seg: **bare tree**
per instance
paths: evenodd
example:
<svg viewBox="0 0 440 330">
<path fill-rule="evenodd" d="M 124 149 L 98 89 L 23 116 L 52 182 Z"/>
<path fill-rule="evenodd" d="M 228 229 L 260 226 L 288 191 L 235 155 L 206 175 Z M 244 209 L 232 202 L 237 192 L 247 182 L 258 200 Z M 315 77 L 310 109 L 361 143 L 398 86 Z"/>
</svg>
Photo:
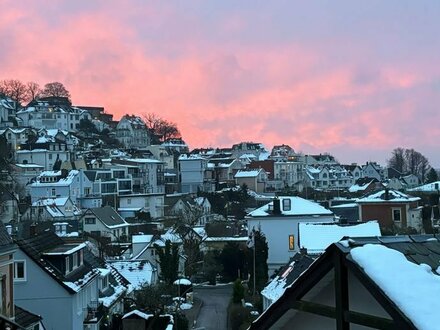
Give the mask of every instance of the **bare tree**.
<svg viewBox="0 0 440 330">
<path fill-rule="evenodd" d="M 27 89 L 26 85 L 19 80 L 13 79 L 6 79 L 8 80 L 4 80 L 0 81 L 0 92 L 14 100 L 17 104 L 16 103 L 16 108 L 23 102 L 26 100 L 27 94 Z"/>
<path fill-rule="evenodd" d="M 143 118 L 152 136 L 152 143 L 157 144 L 171 138 L 181 138 L 181 133 L 177 127 L 176 123 L 166 120 L 160 117 L 153 113 L 147 113 L 142 115 Z"/>
<path fill-rule="evenodd" d="M 393 168 L 399 171 L 404 174 L 413 174 L 417 176 L 421 181 L 424 181 L 429 170 L 430 166 L 428 159 L 423 155 L 419 152 L 413 149 L 397 148 L 393 150 L 391 158 L 388 161 L 388 166 Z"/>
<path fill-rule="evenodd" d="M 40 97 L 42 91 L 38 83 L 34 82 L 29 82 L 26 84 L 27 90 L 27 101 L 32 101 Z"/>
<path fill-rule="evenodd" d="M 392 151 L 392 155 L 391 157 L 388 161 L 388 167 L 389 167 L 393 168 L 401 173 L 403 173 L 406 171 L 405 167 L 406 163 L 405 158 L 405 151 L 404 149 L 399 147 L 400 148 L 396 148 Z"/>
<path fill-rule="evenodd" d="M 48 97 L 52 96 L 57 97 L 66 97 L 70 100 L 71 95 L 70 94 L 70 93 L 61 82 L 57 82 L 46 83 L 42 91 L 42 96 L 44 97 Z"/>
</svg>

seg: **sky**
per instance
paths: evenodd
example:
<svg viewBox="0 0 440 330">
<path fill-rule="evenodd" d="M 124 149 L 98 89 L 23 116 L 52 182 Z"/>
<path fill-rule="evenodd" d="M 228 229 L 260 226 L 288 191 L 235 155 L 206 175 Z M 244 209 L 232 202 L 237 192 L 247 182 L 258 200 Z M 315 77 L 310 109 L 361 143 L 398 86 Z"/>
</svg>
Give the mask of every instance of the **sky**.
<svg viewBox="0 0 440 330">
<path fill-rule="evenodd" d="M 425 155 L 434 167 L 440 167 L 439 141 L 440 137 L 440 0 L 408 1 L 404 0 L 336 1 L 223 1 L 65 0 L 0 0 L 0 79 L 17 79 L 37 82 L 41 85 L 54 81 L 61 81 L 71 93 L 73 104 L 103 106 L 118 119 L 125 114 L 154 113 L 177 124 L 190 147 L 227 147 L 242 141 L 262 142 L 268 149 L 277 144 L 289 144 L 296 151 L 306 153 L 330 153 L 343 163 L 374 161 L 384 164 L 395 147 L 413 148 Z"/>
</svg>

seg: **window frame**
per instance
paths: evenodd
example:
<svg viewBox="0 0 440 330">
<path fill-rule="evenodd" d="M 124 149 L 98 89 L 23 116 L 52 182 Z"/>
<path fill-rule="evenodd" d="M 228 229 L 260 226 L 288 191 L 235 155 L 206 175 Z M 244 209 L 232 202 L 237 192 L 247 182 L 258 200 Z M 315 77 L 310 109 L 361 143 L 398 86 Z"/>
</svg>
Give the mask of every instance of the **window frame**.
<svg viewBox="0 0 440 330">
<path fill-rule="evenodd" d="M 295 249 L 295 235 L 291 234 L 290 233 L 288 237 L 289 247 L 289 251 L 294 251 Z"/>
<path fill-rule="evenodd" d="M 392 209 L 392 218 L 393 222 L 401 223 L 402 221 L 402 212 L 401 208 L 395 208 L 397 207 L 393 208 Z M 396 221 L 395 212 L 398 211 L 399 213 L 399 219 L 397 220 Z"/>
<path fill-rule="evenodd" d="M 26 270 L 26 260 L 14 260 L 13 272 L 13 276 L 14 282 L 23 282 L 27 281 Z M 23 277 L 18 277 L 17 274 L 18 273 L 17 266 L 19 264 L 23 264 Z"/>
</svg>

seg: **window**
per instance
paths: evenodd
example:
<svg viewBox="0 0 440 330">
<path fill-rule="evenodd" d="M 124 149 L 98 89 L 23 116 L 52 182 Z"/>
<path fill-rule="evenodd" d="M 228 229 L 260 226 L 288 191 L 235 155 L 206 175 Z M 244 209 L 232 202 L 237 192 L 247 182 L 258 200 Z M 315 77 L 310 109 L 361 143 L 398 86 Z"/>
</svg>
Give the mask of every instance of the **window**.
<svg viewBox="0 0 440 330">
<path fill-rule="evenodd" d="M 393 221 L 398 222 L 402 221 L 401 220 L 401 209 L 399 208 L 393 208 L 392 211 Z"/>
<path fill-rule="evenodd" d="M 291 209 L 291 200 L 287 198 L 286 198 L 282 200 L 283 211 L 290 211 Z"/>
<path fill-rule="evenodd" d="M 130 205 L 131 203 L 131 199 L 129 198 L 127 198 L 127 204 Z"/>
<path fill-rule="evenodd" d="M 96 223 L 96 219 L 93 217 L 88 217 L 90 218 L 85 218 L 85 224 L 94 224 Z"/>
<path fill-rule="evenodd" d="M 295 241 L 294 239 L 294 235 L 289 235 L 289 250 L 294 250 L 295 248 L 295 244 L 294 246 Z"/>
<path fill-rule="evenodd" d="M 14 280 L 17 281 L 25 281 L 26 279 L 26 272 L 25 261 L 15 261 L 14 264 Z"/>
<path fill-rule="evenodd" d="M 53 188 L 51 190 L 51 196 L 56 196 L 56 190 L 57 189 Z"/>
</svg>

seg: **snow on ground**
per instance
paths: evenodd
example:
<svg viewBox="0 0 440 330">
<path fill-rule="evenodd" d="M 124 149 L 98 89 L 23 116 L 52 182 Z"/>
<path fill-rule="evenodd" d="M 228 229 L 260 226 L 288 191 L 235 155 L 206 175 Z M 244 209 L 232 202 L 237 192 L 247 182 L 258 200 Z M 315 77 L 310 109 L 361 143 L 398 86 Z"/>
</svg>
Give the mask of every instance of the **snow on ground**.
<svg viewBox="0 0 440 330">
<path fill-rule="evenodd" d="M 438 312 L 440 309 L 440 276 L 434 274 L 429 266 L 425 264 L 418 265 L 407 260 L 405 256 L 399 251 L 376 244 L 368 244 L 361 247 L 353 248 L 350 253 L 354 261 L 363 268 L 365 272 L 387 295 L 414 324 L 418 329 L 427 330 L 439 329 L 439 321 Z"/>
<path fill-rule="evenodd" d="M 188 310 L 192 308 L 193 306 L 192 304 L 188 303 L 183 303 L 180 305 L 180 309 L 183 310 Z"/>
</svg>

